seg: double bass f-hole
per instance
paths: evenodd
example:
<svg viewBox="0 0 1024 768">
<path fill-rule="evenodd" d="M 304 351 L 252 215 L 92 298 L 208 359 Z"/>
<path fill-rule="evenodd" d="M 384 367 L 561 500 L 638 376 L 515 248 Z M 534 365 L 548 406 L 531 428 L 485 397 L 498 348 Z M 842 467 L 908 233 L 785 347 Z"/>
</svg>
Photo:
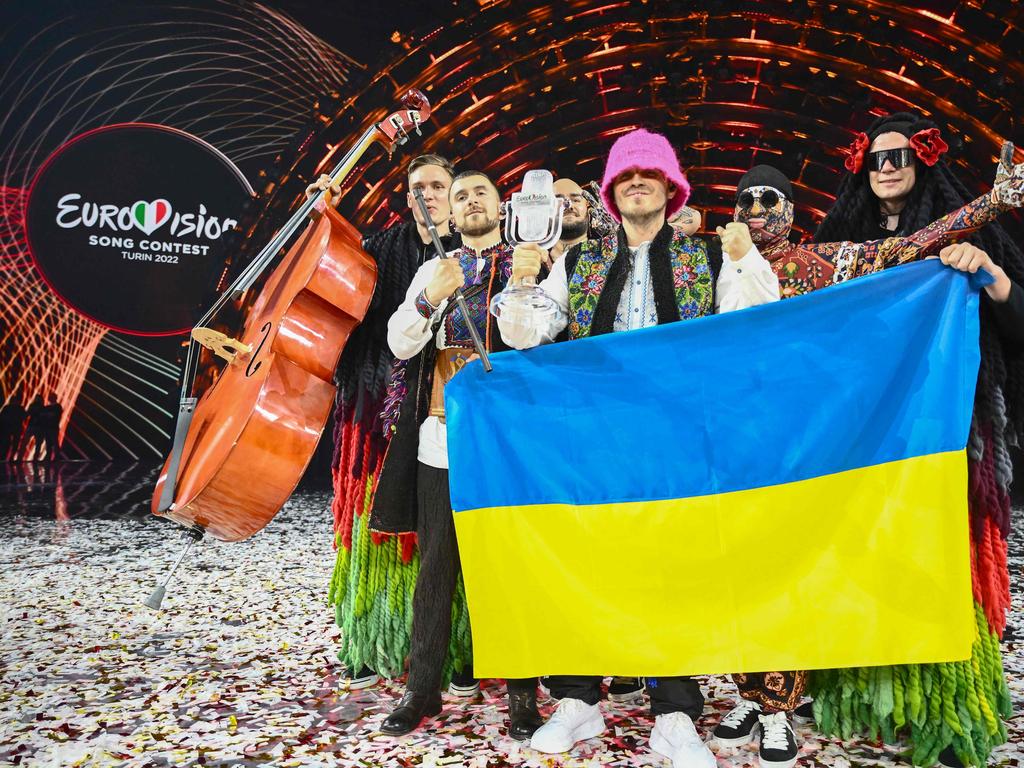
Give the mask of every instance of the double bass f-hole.
<svg viewBox="0 0 1024 768">
<path fill-rule="evenodd" d="M 262 326 L 260 330 L 263 335 L 252 356 L 246 369 L 245 376 L 250 377 L 256 373 L 262 364 L 262 361 L 256 362 L 261 350 L 268 337 L 273 324 L 269 321 Z"/>
</svg>

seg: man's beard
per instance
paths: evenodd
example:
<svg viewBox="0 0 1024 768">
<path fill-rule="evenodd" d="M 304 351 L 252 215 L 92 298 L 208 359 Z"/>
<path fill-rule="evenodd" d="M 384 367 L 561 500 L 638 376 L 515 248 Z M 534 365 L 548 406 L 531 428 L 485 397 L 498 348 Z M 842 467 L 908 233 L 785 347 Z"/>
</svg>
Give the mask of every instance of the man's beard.
<svg viewBox="0 0 1024 768">
<path fill-rule="evenodd" d="M 567 223 L 563 222 L 560 238 L 563 241 L 569 241 L 577 239 L 587 234 L 589 224 L 587 218 L 581 218 L 578 222 L 572 223 Z"/>
<path fill-rule="evenodd" d="M 656 221 L 659 217 L 664 219 L 667 205 L 656 210 L 640 213 L 622 213 L 622 217 L 624 221 L 628 221 L 634 226 L 639 229 L 643 229 Z"/>
<path fill-rule="evenodd" d="M 500 219 L 497 218 L 493 219 L 486 219 L 484 223 L 477 225 L 466 225 L 460 229 L 461 233 L 466 236 L 473 237 L 479 237 L 488 234 L 498 228 L 500 223 Z"/>
</svg>

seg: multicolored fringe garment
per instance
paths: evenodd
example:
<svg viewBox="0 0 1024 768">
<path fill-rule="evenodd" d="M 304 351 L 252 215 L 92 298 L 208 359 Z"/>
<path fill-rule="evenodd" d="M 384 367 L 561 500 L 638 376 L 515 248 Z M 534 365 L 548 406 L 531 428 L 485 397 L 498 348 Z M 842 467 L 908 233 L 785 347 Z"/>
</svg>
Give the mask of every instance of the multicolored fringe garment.
<svg viewBox="0 0 1024 768">
<path fill-rule="evenodd" d="M 409 647 L 413 595 L 419 564 L 415 534 L 388 535 L 371 532 L 368 527 L 372 491 L 382 463 L 390 432 L 383 415 L 387 401 L 404 396 L 404 362 L 395 361 L 386 342 L 386 322 L 402 301 L 424 252 L 414 223 L 408 222 L 366 237 L 362 246 L 375 258 L 378 268 L 377 288 L 369 312 L 346 346 L 336 377 L 340 388 L 336 404 L 332 472 L 333 488 L 334 542 L 337 554 L 328 596 L 342 634 L 339 658 L 353 673 L 366 665 L 387 678 L 402 674 Z M 453 605 L 453 632 L 445 674 L 446 681 L 455 663 L 469 658 L 469 617 L 460 576 Z"/>
<path fill-rule="evenodd" d="M 999 384 L 982 364 L 977 392 L 996 392 L 995 407 L 986 407 L 983 397 L 977 397 L 968 451 L 972 575 L 977 633 L 970 659 L 963 662 L 811 671 L 807 691 L 814 699 L 815 720 L 821 732 L 847 739 L 858 733 L 892 742 L 905 735 L 912 745 L 910 758 L 915 765 L 932 765 L 941 751 L 950 745 L 965 765 L 983 766 L 993 748 L 1007 740 L 1005 721 L 1012 713 L 999 644 L 1010 603 L 1006 539 L 1009 533 L 1012 466 L 1007 446 L 1016 443 Z M 840 243 L 791 245 L 762 249 L 779 278 L 782 298 L 787 298 L 852 277 L 921 258 L 980 228 L 1008 209 L 986 194 L 910 236 L 863 244 Z"/>
</svg>

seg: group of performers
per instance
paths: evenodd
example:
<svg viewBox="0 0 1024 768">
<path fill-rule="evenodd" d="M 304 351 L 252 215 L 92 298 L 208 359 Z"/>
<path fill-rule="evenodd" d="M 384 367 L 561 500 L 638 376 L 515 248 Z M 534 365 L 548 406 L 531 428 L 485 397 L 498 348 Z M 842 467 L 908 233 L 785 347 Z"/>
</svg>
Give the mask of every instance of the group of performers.
<svg viewBox="0 0 1024 768">
<path fill-rule="evenodd" d="M 740 700 L 713 730 L 712 738 L 724 746 L 759 740 L 760 763 L 769 768 L 790 768 L 798 757 L 793 718 L 802 716 L 828 734 L 908 740 L 914 764 L 983 765 L 993 747 L 1005 741 L 1010 702 L 998 647 L 1010 598 L 1006 553 L 1012 471 L 1008 450 L 1024 432 L 1024 254 L 997 222 L 997 215 L 1023 203 L 1024 167 L 1001 164 L 991 191 L 974 199 L 942 158 L 947 149 L 937 125 L 910 112 L 877 118 L 850 148 L 838 196 L 812 243 L 792 244 L 795 185 L 776 167 L 757 164 L 740 178 L 732 221 L 707 239 L 695 235 L 701 216 L 686 205 L 691 188 L 666 137 L 640 129 L 623 135 L 611 146 L 600 185 L 579 185 L 565 168 L 554 189 L 565 205 L 561 241 L 550 250 L 502 241 L 500 192 L 485 172 L 455 169 L 440 155 L 418 156 L 407 168 L 412 220 L 364 237 L 364 247 L 378 264 L 378 285 L 368 315 L 351 340 L 339 366 L 334 459 L 336 565 L 329 595 L 342 631 L 341 656 L 354 689 L 407 671 L 406 692 L 380 728 L 393 736 L 408 733 L 442 710 L 441 690 L 473 697 L 471 637 L 449 492 L 444 385 L 473 354 L 471 323 L 490 351 L 517 349 L 676 322 L 788 298 L 913 260 L 935 256 L 954 269 L 991 274 L 981 305 L 982 361 L 969 446 L 972 577 L 978 633 L 971 658 L 962 662 L 839 670 L 735 671 Z M 562 675 L 554 668 L 542 683 L 558 705 L 545 723 L 537 708 L 538 679 L 507 680 L 509 735 L 544 753 L 558 753 L 604 733 L 601 678 Z M 716 763 L 696 725 L 705 704 L 698 681 L 688 677 L 613 678 L 607 696 L 617 701 L 649 696 L 654 723 L 649 746 L 680 768 Z M 488 310 L 491 300 L 511 282 L 535 276 L 561 313 L 523 310 L 496 318 Z M 426 222 L 412 202 L 412 190 L 420 190 L 447 252 L 435 254 Z M 469 316 L 452 298 L 461 287 Z M 310 195 L 331 183 L 326 176 L 308 191 Z"/>
</svg>

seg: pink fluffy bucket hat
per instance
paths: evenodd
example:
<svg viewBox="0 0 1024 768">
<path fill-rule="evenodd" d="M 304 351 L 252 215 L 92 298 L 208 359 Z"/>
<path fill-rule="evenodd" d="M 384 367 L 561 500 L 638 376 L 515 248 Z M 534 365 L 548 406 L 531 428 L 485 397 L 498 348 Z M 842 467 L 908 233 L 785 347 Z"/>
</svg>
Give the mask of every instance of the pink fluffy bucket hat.
<svg viewBox="0 0 1024 768">
<path fill-rule="evenodd" d="M 690 186 L 681 169 L 673 148 L 665 136 L 642 129 L 637 129 L 621 136 L 613 145 L 608 156 L 601 187 L 601 196 L 606 208 L 616 221 L 621 222 L 621 216 L 614 200 L 612 183 L 623 172 L 634 169 L 659 171 L 678 188 L 676 195 L 667 201 L 666 218 L 670 218 L 686 203 L 690 193 Z"/>
</svg>

